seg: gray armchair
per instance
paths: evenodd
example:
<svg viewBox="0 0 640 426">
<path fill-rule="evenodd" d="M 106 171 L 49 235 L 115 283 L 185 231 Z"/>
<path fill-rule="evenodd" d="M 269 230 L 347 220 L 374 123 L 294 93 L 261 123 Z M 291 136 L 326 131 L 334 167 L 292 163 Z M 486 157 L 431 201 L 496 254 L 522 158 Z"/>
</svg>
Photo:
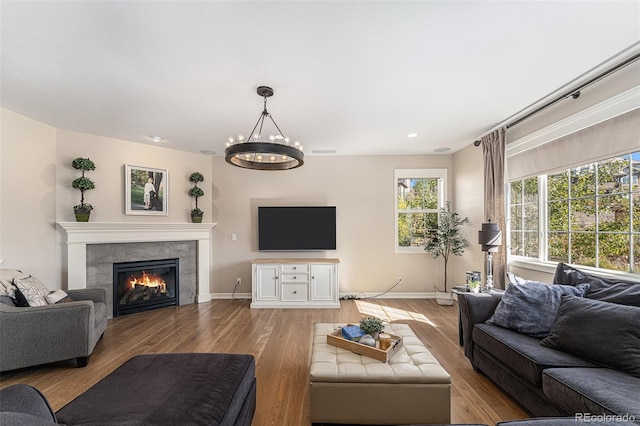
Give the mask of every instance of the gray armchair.
<svg viewBox="0 0 640 426">
<path fill-rule="evenodd" d="M 0 302 L 0 372 L 76 358 L 78 367 L 84 367 L 98 340 L 103 336 L 107 323 L 106 290 L 98 288 L 66 291 L 73 301 L 52 305 L 33 307 L 15 307 Z"/>
</svg>

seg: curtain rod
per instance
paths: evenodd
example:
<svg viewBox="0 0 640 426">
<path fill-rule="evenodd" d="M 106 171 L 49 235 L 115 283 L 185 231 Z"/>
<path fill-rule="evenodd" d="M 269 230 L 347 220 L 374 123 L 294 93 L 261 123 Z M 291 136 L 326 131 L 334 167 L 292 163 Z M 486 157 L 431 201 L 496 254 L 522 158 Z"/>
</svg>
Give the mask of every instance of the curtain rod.
<svg viewBox="0 0 640 426">
<path fill-rule="evenodd" d="M 632 56 L 597 75 L 576 87 L 566 92 L 523 116 L 505 125 L 506 129 L 513 127 L 553 105 L 569 97 L 576 99 L 580 96 L 582 90 L 634 62 L 640 58 L 640 53 L 637 53 Z M 481 140 L 479 139 L 473 142 L 475 147 L 480 146 Z"/>
</svg>

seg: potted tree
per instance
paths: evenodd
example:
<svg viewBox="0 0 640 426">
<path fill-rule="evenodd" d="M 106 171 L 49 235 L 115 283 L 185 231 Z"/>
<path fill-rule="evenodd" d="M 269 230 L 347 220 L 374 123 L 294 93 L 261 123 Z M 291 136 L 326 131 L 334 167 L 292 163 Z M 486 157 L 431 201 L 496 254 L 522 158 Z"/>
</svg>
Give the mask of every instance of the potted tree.
<svg viewBox="0 0 640 426">
<path fill-rule="evenodd" d="M 198 198 L 204 195 L 204 191 L 196 185 L 200 182 L 204 182 L 204 178 L 202 174 L 198 172 L 195 172 L 190 175 L 189 179 L 194 185 L 188 192 L 189 195 L 195 198 L 195 208 L 191 210 L 191 218 L 193 223 L 201 223 L 203 216 L 203 211 L 198 208 Z"/>
<path fill-rule="evenodd" d="M 447 266 L 451 255 L 461 256 L 468 245 L 468 241 L 460 234 L 460 229 L 462 225 L 470 221 L 466 216 L 463 220 L 456 212 L 451 210 L 451 203 L 447 202 L 444 208 L 440 209 L 440 214 L 438 227 L 429 233 L 425 246 L 425 250 L 435 259 L 442 257 L 444 261 L 444 289 L 441 291 L 438 286 L 434 286 L 436 293 L 436 300 L 439 305 L 452 305 L 453 301 L 452 297 L 447 290 Z"/>
<path fill-rule="evenodd" d="M 92 205 L 84 202 L 85 191 L 91 190 L 95 188 L 94 182 L 89 178 L 85 176 L 85 172 L 95 170 L 95 164 L 88 158 L 83 158 L 79 157 L 72 161 L 72 167 L 77 170 L 81 170 L 82 176 L 77 178 L 72 181 L 72 187 L 81 191 L 81 204 L 74 206 L 74 211 L 77 222 L 88 222 L 91 210 L 94 209 Z"/>
</svg>

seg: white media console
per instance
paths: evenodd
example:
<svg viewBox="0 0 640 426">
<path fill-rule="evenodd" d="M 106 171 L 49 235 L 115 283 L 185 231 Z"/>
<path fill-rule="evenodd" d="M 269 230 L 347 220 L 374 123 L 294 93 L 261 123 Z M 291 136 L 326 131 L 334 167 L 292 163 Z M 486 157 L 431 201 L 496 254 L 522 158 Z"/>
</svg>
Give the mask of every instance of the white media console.
<svg viewBox="0 0 640 426">
<path fill-rule="evenodd" d="M 333 258 L 320 259 L 300 258 L 279 258 L 277 259 L 256 259 L 252 261 L 252 299 L 251 308 L 340 308 L 339 295 L 338 267 L 340 260 Z"/>
</svg>

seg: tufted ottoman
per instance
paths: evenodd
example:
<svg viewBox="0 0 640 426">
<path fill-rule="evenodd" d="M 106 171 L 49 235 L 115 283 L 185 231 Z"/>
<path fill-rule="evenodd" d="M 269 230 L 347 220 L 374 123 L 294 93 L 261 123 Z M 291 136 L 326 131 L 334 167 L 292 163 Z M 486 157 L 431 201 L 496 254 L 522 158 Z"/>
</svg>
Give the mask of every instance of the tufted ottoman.
<svg viewBox="0 0 640 426">
<path fill-rule="evenodd" d="M 386 326 L 385 331 L 403 337 L 404 346 L 387 364 L 328 344 L 325 336 L 343 325 L 341 324 L 317 323 L 314 327 L 314 335 L 310 373 L 310 415 L 312 423 L 331 423 L 395 425 L 417 423 L 430 423 L 445 424 L 450 423 L 450 376 L 406 324 L 391 324 Z"/>
</svg>

